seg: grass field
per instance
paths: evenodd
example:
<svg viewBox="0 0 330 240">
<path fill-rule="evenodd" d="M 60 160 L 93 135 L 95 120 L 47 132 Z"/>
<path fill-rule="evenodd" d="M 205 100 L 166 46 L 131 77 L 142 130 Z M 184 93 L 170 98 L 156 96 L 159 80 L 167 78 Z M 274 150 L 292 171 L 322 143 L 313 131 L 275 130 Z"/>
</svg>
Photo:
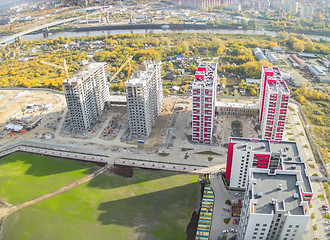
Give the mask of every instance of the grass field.
<svg viewBox="0 0 330 240">
<path fill-rule="evenodd" d="M 196 176 L 157 171 L 135 169 L 133 178 L 125 178 L 112 174 L 103 174 L 90 182 L 64 193 L 14 213 L 6 220 L 2 234 L 2 240 L 39 239 L 120 239 L 186 239 L 185 231 L 195 205 L 198 185 Z M 21 171 L 21 176 L 27 173 Z"/>
<path fill-rule="evenodd" d="M 34 154 L 22 153 L 15 153 L 17 154 L 12 154 L 0 159 L 0 198 L 12 204 L 15 204 L 27 201 L 47 193 L 63 186 L 92 172 L 100 167 L 94 164 L 52 157 L 46 157 Z"/>
</svg>

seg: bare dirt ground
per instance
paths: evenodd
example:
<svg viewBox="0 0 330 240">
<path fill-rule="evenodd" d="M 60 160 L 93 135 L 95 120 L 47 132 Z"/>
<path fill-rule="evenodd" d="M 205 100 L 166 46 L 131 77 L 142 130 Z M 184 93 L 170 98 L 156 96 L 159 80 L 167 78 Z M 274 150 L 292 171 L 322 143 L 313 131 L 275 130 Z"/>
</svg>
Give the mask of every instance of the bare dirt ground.
<svg viewBox="0 0 330 240">
<path fill-rule="evenodd" d="M 54 134 L 54 129 L 51 129 L 45 126 L 47 123 L 52 124 L 57 122 L 57 117 L 59 117 L 66 106 L 65 99 L 65 95 L 45 91 L 21 90 L 0 90 L 0 139 L 1 144 L 5 144 L 11 141 L 21 139 L 29 139 L 38 138 L 42 137 L 43 133 L 49 133 Z M 43 120 L 40 126 L 33 130 L 11 136 L 9 136 L 7 132 L 3 130 L 6 125 L 7 120 L 12 117 L 29 104 L 43 104 L 41 103 L 52 104 L 52 109 L 48 110 L 43 113 Z"/>
<path fill-rule="evenodd" d="M 168 126 L 169 127 L 171 119 L 173 116 L 173 110 L 179 106 L 183 106 L 183 111 L 187 111 L 191 106 L 191 102 L 189 98 L 185 99 L 181 97 L 168 97 L 164 98 L 163 106 L 163 110 L 161 114 L 158 118 L 156 123 L 153 127 L 151 134 L 147 141 L 143 145 L 139 145 L 139 149 L 143 150 L 147 152 L 153 149 L 159 148 L 163 143 L 163 138 L 165 137 Z"/>
</svg>

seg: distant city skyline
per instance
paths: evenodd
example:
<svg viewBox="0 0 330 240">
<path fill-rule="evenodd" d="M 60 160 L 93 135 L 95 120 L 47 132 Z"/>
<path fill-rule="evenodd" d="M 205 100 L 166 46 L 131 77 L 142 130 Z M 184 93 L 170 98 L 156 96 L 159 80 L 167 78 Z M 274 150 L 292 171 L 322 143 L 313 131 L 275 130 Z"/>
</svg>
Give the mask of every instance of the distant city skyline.
<svg viewBox="0 0 330 240">
<path fill-rule="evenodd" d="M 0 7 L 11 4 L 18 2 L 28 2 L 25 0 L 1 0 L 0 3 Z"/>
</svg>

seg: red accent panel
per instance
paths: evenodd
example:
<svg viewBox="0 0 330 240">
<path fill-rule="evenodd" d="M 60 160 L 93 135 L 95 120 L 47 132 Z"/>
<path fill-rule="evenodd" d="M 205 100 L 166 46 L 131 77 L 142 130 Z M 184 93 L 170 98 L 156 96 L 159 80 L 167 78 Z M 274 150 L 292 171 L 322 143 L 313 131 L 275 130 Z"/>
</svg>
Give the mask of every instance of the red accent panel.
<svg viewBox="0 0 330 240">
<path fill-rule="evenodd" d="M 232 166 L 233 156 L 233 151 L 234 145 L 235 145 L 237 144 L 233 142 L 229 142 L 228 145 L 227 163 L 226 168 L 226 179 L 230 179 Z"/>
<path fill-rule="evenodd" d="M 268 80 L 266 81 L 270 84 L 272 84 L 276 85 L 277 81 L 275 80 Z"/>
<path fill-rule="evenodd" d="M 268 168 L 269 161 L 270 159 L 270 155 L 268 154 L 257 154 L 253 155 L 258 157 L 257 165 L 257 168 Z"/>
<path fill-rule="evenodd" d="M 262 121 L 262 117 L 264 109 L 265 101 L 265 93 L 267 81 L 268 76 L 273 76 L 273 72 L 267 72 L 267 68 L 269 67 L 263 66 L 264 72 L 264 79 L 260 79 L 263 81 L 264 81 L 263 86 L 263 94 L 262 105 L 260 111 L 260 122 Z"/>
<path fill-rule="evenodd" d="M 195 79 L 199 79 L 200 78 L 204 80 L 204 75 L 197 75 L 196 73 L 195 78 Z"/>
<path fill-rule="evenodd" d="M 308 204 L 310 204 L 311 201 L 313 196 L 313 193 L 304 193 L 301 187 L 301 192 L 303 196 L 311 196 L 310 200 Z"/>
<path fill-rule="evenodd" d="M 206 67 L 198 67 L 198 71 L 202 71 L 206 72 Z"/>
<path fill-rule="evenodd" d="M 259 143 L 260 139 L 250 139 L 250 141 L 258 141 Z"/>
</svg>

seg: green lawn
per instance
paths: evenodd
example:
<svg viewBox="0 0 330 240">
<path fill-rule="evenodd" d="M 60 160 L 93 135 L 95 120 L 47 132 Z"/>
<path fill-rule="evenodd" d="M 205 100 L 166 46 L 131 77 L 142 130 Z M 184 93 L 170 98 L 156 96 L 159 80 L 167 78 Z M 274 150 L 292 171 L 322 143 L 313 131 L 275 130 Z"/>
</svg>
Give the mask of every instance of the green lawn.
<svg viewBox="0 0 330 240">
<path fill-rule="evenodd" d="M 100 176 L 90 182 L 64 193 L 14 213 L 6 220 L 2 234 L 2 240 L 39 239 L 80 239 L 164 239 L 186 239 L 185 231 L 195 206 L 196 196 L 198 188 L 197 177 L 192 175 L 177 174 L 167 172 L 135 169 L 133 178 L 125 178 L 110 174 Z M 20 175 L 26 175 L 24 171 Z"/>
<path fill-rule="evenodd" d="M 27 201 L 47 193 L 61 187 L 94 171 L 99 167 L 95 164 L 76 161 L 52 157 L 46 157 L 34 154 L 22 153 L 15 153 L 17 154 L 12 154 L 0 159 L 0 198 L 12 204 L 15 204 Z"/>
</svg>

